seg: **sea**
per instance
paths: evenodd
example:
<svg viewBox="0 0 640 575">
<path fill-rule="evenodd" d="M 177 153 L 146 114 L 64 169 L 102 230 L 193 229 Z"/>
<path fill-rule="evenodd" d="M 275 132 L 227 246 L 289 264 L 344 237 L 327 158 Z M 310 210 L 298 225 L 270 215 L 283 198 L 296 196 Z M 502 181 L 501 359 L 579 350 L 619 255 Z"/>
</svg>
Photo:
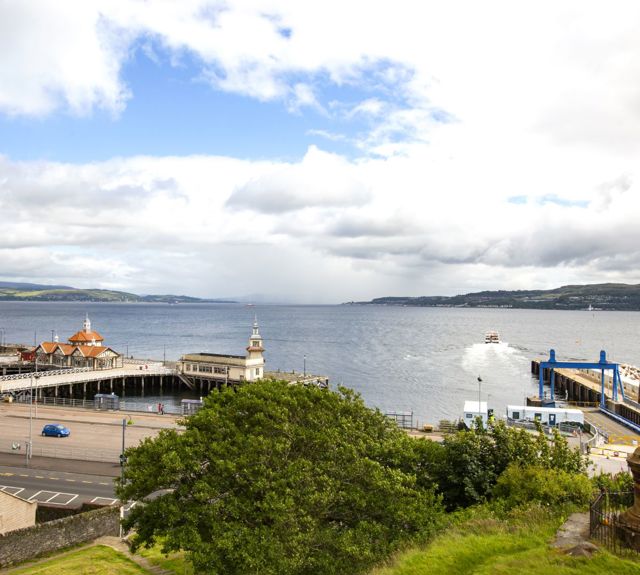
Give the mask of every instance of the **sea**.
<svg viewBox="0 0 640 575">
<path fill-rule="evenodd" d="M 28 344 L 50 340 L 55 333 L 63 341 L 80 329 L 87 313 L 94 329 L 106 339 L 104 343 L 121 353 L 138 358 L 172 361 L 187 353 L 202 352 L 244 355 L 255 317 L 263 335 L 267 370 L 296 371 L 328 376 L 331 387 L 346 386 L 359 392 L 366 404 L 386 412 L 411 412 L 417 425 L 461 417 L 464 400 L 477 400 L 479 394 L 497 414 L 504 413 L 507 404 L 522 404 L 526 395 L 537 394 L 537 381 L 530 374 L 530 361 L 535 358 L 548 358 L 550 348 L 556 350 L 558 360 L 597 360 L 602 349 L 612 361 L 640 365 L 640 312 L 528 310 L 485 308 L 428 308 L 372 305 L 307 305 L 167 304 L 0 302 L 0 335 L 7 342 Z M 153 403 L 158 400 L 170 405 L 188 394 L 140 398 L 142 402 Z M 500 334 L 501 344 L 484 344 L 484 333 L 493 329 Z"/>
</svg>

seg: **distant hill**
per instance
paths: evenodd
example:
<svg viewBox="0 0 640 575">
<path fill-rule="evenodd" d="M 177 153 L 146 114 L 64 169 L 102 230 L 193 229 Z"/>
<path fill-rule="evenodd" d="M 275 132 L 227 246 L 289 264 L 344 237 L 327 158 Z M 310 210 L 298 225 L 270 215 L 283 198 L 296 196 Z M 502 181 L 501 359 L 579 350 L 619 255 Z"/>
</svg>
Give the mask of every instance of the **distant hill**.
<svg viewBox="0 0 640 575">
<path fill-rule="evenodd" d="M 640 310 L 640 285 L 619 284 L 609 283 L 610 284 L 569 285 L 550 290 L 520 290 L 510 291 L 504 290 L 479 292 L 453 296 L 386 297 L 377 298 L 367 302 L 350 302 L 365 305 L 391 305 L 429 307 L 494 307 L 536 309 L 595 310 L 623 310 L 636 311 Z"/>
<path fill-rule="evenodd" d="M 180 295 L 146 295 L 142 296 L 135 294 L 121 291 L 97 289 L 78 289 L 67 286 L 47 285 L 7 282 L 0 282 L 0 301 L 34 301 L 99 302 L 120 302 L 139 303 L 143 302 L 156 303 L 236 303 L 228 300 L 204 299 Z"/>
</svg>

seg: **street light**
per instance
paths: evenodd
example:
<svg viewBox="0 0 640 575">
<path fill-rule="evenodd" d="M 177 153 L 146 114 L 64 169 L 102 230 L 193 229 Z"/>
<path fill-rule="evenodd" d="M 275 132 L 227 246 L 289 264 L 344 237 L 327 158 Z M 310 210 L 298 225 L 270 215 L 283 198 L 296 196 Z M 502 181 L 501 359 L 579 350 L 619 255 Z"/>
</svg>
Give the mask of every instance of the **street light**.
<svg viewBox="0 0 640 575">
<path fill-rule="evenodd" d="M 306 377 L 306 353 L 303 357 L 303 377 L 307 378 Z"/>
</svg>

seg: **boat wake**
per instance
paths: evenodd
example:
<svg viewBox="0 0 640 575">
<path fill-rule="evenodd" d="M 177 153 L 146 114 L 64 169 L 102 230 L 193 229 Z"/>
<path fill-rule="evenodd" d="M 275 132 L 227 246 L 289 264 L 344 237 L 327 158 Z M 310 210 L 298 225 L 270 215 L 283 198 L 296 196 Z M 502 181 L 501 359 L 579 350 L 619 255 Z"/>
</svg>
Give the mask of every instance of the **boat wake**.
<svg viewBox="0 0 640 575">
<path fill-rule="evenodd" d="M 463 370 L 471 374 L 487 373 L 488 371 L 501 370 L 515 374 L 520 372 L 522 364 L 526 359 L 521 350 L 511 346 L 506 341 L 495 344 L 476 343 L 466 348 L 461 362 Z"/>
</svg>

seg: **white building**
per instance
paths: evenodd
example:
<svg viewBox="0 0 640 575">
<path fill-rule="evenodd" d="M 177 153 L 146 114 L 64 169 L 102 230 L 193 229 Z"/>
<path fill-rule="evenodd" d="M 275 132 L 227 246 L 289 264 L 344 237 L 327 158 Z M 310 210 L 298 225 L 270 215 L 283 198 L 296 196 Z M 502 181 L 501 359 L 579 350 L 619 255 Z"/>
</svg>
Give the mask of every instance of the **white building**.
<svg viewBox="0 0 640 575">
<path fill-rule="evenodd" d="M 197 379 L 214 380 L 217 384 L 226 383 L 233 383 L 258 380 L 264 377 L 264 368 L 265 364 L 263 342 L 256 319 L 253 325 L 252 333 L 250 337 L 246 355 L 231 355 L 208 353 L 189 354 L 182 356 L 176 367 L 182 375 L 192 380 Z"/>
<path fill-rule="evenodd" d="M 481 417 L 483 426 L 486 427 L 488 420 L 488 407 L 486 402 L 471 401 L 467 400 L 464 404 L 464 413 L 463 420 L 466 427 L 470 429 L 475 427 L 477 418 Z"/>
</svg>

